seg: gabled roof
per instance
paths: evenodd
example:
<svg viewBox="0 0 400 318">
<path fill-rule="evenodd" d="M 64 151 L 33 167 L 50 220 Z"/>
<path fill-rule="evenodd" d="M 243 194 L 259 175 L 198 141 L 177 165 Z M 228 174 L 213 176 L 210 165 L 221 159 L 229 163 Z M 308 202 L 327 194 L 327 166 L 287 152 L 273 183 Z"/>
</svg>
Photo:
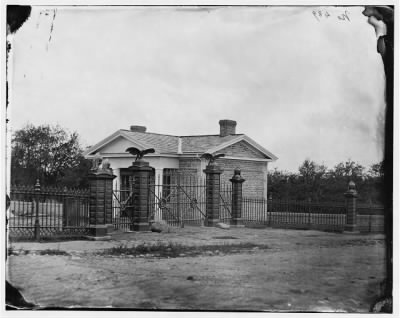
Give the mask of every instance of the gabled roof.
<svg viewBox="0 0 400 318">
<path fill-rule="evenodd" d="M 245 136 L 242 134 L 238 134 L 240 135 L 234 134 L 236 135 L 230 135 L 223 137 L 219 135 L 208 135 L 186 136 L 181 136 L 182 144 L 182 153 L 201 153 L 208 152 L 209 149 L 216 147 L 222 144 L 228 143 L 233 140 L 240 136 Z"/>
<path fill-rule="evenodd" d="M 138 141 L 144 144 L 143 149 L 150 148 L 154 148 L 157 153 L 172 153 L 176 154 L 178 151 L 178 142 L 179 138 L 178 136 L 166 135 L 162 134 L 152 133 L 144 132 L 146 133 L 138 132 L 134 132 L 127 130 L 120 130 L 124 136 L 128 136 L 128 138 L 134 141 Z"/>
<path fill-rule="evenodd" d="M 131 142 L 133 146 L 142 149 L 155 148 L 155 155 L 185 155 L 208 153 L 214 153 L 238 142 L 245 141 L 260 152 L 268 160 L 273 161 L 277 160 L 277 157 L 249 137 L 243 134 L 235 134 L 222 137 L 218 135 L 177 136 L 145 132 L 136 132 L 121 129 L 101 141 L 88 149 L 84 153 L 84 157 L 90 157 L 115 140 L 121 137 Z M 121 154 L 125 152 L 125 149 L 121 149 Z"/>
<path fill-rule="evenodd" d="M 142 149 L 154 148 L 157 154 L 177 154 L 178 150 L 178 143 L 179 137 L 175 136 L 152 133 L 133 132 L 128 130 L 121 129 L 117 131 L 108 137 L 102 140 L 93 146 L 83 152 L 84 157 L 93 155 L 100 150 L 105 146 L 120 137 L 124 138 L 130 141 L 135 146 Z M 125 153 L 125 149 L 121 149 L 121 153 Z"/>
<path fill-rule="evenodd" d="M 278 158 L 269 151 L 257 143 L 252 139 L 246 135 L 242 134 L 244 135 L 236 135 L 237 137 L 229 141 L 216 146 L 216 147 L 208 149 L 207 153 L 214 153 L 223 149 L 229 146 L 239 142 L 241 141 L 245 141 L 246 142 L 255 148 L 259 151 L 269 159 L 273 161 L 277 160 Z M 233 136 L 235 135 L 230 135 Z"/>
</svg>

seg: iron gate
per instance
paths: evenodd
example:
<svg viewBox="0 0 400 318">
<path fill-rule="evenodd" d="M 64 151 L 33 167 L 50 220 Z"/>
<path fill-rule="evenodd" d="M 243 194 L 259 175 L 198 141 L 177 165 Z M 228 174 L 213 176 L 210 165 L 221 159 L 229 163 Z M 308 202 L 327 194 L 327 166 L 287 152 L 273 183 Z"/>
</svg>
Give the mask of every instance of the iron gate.
<svg viewBox="0 0 400 318">
<path fill-rule="evenodd" d="M 149 218 L 151 221 L 164 222 L 172 226 L 184 227 L 184 224 L 191 225 L 203 225 L 206 217 L 206 189 L 205 180 L 199 178 L 195 175 L 187 175 L 176 173 L 171 175 L 171 178 L 163 178 L 164 181 L 161 185 L 161 182 L 149 184 Z"/>
<path fill-rule="evenodd" d="M 133 224 L 134 206 L 134 200 L 135 196 L 133 192 L 133 183 L 131 183 L 128 188 L 118 188 L 116 184 L 114 187 L 113 194 L 112 222 L 115 229 L 120 229 L 126 231 L 130 231 Z"/>
<path fill-rule="evenodd" d="M 222 183 L 220 187 L 220 202 L 219 217 L 220 221 L 224 223 L 229 224 L 232 217 L 232 184 L 227 184 Z"/>
</svg>

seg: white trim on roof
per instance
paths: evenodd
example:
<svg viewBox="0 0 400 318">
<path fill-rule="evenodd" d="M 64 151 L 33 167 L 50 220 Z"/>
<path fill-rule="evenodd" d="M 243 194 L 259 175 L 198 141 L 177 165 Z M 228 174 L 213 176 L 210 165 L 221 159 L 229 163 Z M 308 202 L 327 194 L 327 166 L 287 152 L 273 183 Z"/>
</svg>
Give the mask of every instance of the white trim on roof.
<svg viewBox="0 0 400 318">
<path fill-rule="evenodd" d="M 131 137 L 126 131 L 122 130 L 118 130 L 111 135 L 96 144 L 83 152 L 83 156 L 88 159 L 93 157 L 93 156 L 98 150 L 102 148 L 116 139 L 120 137 L 124 138 L 131 142 L 132 142 L 132 146 L 135 146 L 140 149 L 144 149 L 151 148 L 152 146 L 139 141 Z M 266 149 L 264 148 L 249 137 L 243 134 L 217 146 L 204 151 L 210 153 L 214 153 L 241 141 L 245 141 L 263 154 L 270 159 L 251 159 L 262 161 L 276 161 L 278 158 Z M 182 154 L 178 153 L 157 153 L 148 156 L 154 157 L 158 157 L 162 156 L 167 157 L 197 157 L 204 152 L 188 152 L 184 151 Z M 109 157 L 131 157 L 131 155 L 126 153 L 117 153 L 113 154 L 103 154 Z M 250 160 L 250 158 L 234 157 L 225 157 L 228 158 L 233 159 Z M 179 138 L 178 140 L 178 151 L 179 149 Z"/>
<path fill-rule="evenodd" d="M 148 146 L 135 140 L 128 135 L 123 132 L 125 131 L 119 130 L 114 133 L 83 152 L 83 156 L 86 158 L 92 157 L 98 150 L 102 148 L 116 139 L 120 137 L 122 137 L 133 143 L 133 146 L 137 146 L 137 148 L 141 148 L 144 149 L 149 148 Z"/>
<path fill-rule="evenodd" d="M 134 158 L 131 154 L 127 153 L 101 153 L 102 158 L 103 157 L 110 158 Z M 161 153 L 159 154 L 147 154 L 145 158 L 152 157 L 172 158 L 178 158 L 181 156 L 174 154 L 167 154 Z M 92 159 L 95 155 L 86 155 L 85 158 L 88 159 Z"/>
<path fill-rule="evenodd" d="M 231 140 L 217 146 L 209 149 L 205 152 L 212 153 L 214 153 L 241 141 L 245 141 L 262 153 L 271 159 L 268 161 L 276 161 L 278 158 L 269 151 L 257 143 L 252 139 L 249 137 L 245 135 L 241 135 Z"/>
<path fill-rule="evenodd" d="M 263 159 L 242 157 L 229 156 L 225 156 L 221 158 L 221 160 L 224 159 L 235 160 L 248 161 L 265 162 L 271 162 L 274 160 L 272 159 L 266 159 L 268 158 Z"/>
</svg>

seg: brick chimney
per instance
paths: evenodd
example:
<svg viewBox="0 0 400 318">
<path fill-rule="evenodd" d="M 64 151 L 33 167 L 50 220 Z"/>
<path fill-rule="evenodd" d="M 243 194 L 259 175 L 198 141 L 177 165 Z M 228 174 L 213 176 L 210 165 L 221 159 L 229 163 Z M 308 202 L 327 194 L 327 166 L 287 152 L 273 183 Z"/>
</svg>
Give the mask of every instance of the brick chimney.
<svg viewBox="0 0 400 318">
<path fill-rule="evenodd" d="M 138 132 L 145 133 L 146 131 L 146 127 L 144 126 L 133 125 L 131 126 L 130 127 L 130 131 L 134 132 Z"/>
<path fill-rule="evenodd" d="M 236 134 L 236 125 L 237 125 L 236 121 L 230 120 L 224 119 L 226 120 L 221 120 L 219 121 L 220 129 L 220 136 L 223 137 L 230 135 Z"/>
</svg>

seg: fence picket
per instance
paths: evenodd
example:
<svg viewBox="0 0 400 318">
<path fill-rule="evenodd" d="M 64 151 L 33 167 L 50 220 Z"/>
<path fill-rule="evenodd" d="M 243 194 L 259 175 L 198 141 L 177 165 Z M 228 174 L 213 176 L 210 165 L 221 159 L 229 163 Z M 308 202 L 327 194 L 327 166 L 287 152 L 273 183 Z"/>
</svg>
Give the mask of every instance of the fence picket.
<svg viewBox="0 0 400 318">
<path fill-rule="evenodd" d="M 343 230 L 346 220 L 346 208 L 344 203 L 330 202 L 319 203 L 310 201 L 276 200 L 260 198 L 243 197 L 242 202 L 242 217 L 245 224 L 254 223 L 266 225 L 270 227 L 295 228 L 314 228 L 333 231 Z M 375 205 L 372 209 L 370 205 L 368 206 L 362 206 L 359 215 L 368 215 L 363 230 L 371 232 L 374 228 L 372 215 L 377 215 L 382 214 L 383 207 Z M 380 230 L 384 231 L 382 225 Z"/>
<path fill-rule="evenodd" d="M 8 222 L 10 237 L 22 237 L 33 238 L 35 226 L 36 216 L 38 221 L 38 228 L 37 239 L 46 236 L 51 236 L 76 234 L 86 234 L 88 230 L 89 196 L 89 192 L 72 189 L 65 191 L 58 188 L 44 187 L 35 189 L 33 186 L 12 186 L 10 193 L 11 202 Z M 76 210 L 70 211 L 75 217 L 72 222 L 72 225 L 64 224 L 63 219 L 63 215 L 68 214 L 66 203 L 67 196 L 76 203 L 71 206 Z M 82 208 L 84 212 L 81 214 Z"/>
</svg>

